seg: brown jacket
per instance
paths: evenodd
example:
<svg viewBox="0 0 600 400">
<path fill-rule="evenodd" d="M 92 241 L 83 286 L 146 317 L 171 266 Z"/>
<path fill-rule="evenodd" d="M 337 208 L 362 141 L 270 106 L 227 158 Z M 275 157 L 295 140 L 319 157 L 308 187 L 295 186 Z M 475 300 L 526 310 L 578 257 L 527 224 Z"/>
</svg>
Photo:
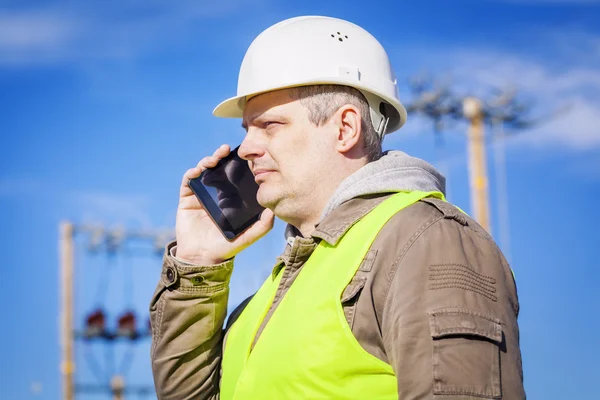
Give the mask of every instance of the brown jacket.
<svg viewBox="0 0 600 400">
<path fill-rule="evenodd" d="M 519 307 L 515 284 L 508 264 L 491 237 L 475 222 L 452 205 L 439 200 L 425 199 L 397 213 L 382 229 L 341 299 L 348 322 L 357 340 L 366 351 L 391 365 L 397 377 L 399 399 L 524 399 L 524 393 L 517 318 Z M 226 317 L 229 279 L 233 269 L 233 260 L 214 266 L 185 266 L 168 254 L 173 242 L 165 254 L 162 276 L 150 305 L 153 339 L 151 357 L 157 395 L 160 400 L 219 399 L 220 362 L 226 333 L 222 326 Z M 338 206 L 318 225 L 311 238 L 296 237 L 278 258 L 275 269 L 286 268 L 271 309 L 262 325 L 265 325 L 320 240 L 335 245 L 350 226 L 390 195 L 381 194 L 354 198 Z M 231 315 L 233 321 L 245 302 Z"/>
</svg>

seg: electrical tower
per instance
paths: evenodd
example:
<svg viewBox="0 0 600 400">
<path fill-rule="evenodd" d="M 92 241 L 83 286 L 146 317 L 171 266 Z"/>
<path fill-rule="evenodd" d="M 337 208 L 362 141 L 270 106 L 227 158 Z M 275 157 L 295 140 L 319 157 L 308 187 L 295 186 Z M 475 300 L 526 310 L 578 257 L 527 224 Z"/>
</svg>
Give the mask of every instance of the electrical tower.
<svg viewBox="0 0 600 400">
<path fill-rule="evenodd" d="M 128 385 L 120 374 L 115 374 L 105 381 L 94 383 L 83 383 L 75 382 L 75 353 L 74 349 L 76 341 L 99 342 L 106 346 L 114 346 L 117 342 L 127 341 L 132 345 L 138 341 L 147 339 L 151 336 L 149 323 L 140 324 L 134 310 L 127 309 L 118 317 L 115 329 L 107 328 L 107 316 L 102 308 L 92 310 L 85 319 L 84 330 L 76 331 L 73 325 L 75 260 L 75 237 L 80 237 L 87 242 L 87 251 L 98 253 L 115 254 L 123 249 L 125 245 L 134 240 L 149 243 L 151 251 L 158 255 L 162 255 L 165 244 L 174 237 L 172 230 L 163 229 L 155 230 L 142 230 L 106 229 L 100 226 L 74 225 L 68 221 L 60 224 L 61 309 L 60 326 L 61 367 L 63 400 L 74 400 L 76 395 L 98 393 L 111 396 L 113 400 L 123 400 L 125 395 L 132 394 L 142 399 L 154 394 L 154 388 L 150 385 Z"/>
<path fill-rule="evenodd" d="M 410 88 L 413 95 L 413 102 L 406 107 L 408 112 L 418 113 L 433 121 L 436 135 L 440 135 L 446 121 L 466 121 L 469 125 L 467 136 L 469 180 L 471 197 L 471 211 L 474 218 L 490 233 L 490 209 L 487 164 L 487 138 L 484 129 L 485 125 L 500 126 L 507 126 L 513 131 L 520 130 L 531 127 L 536 124 L 529 118 L 530 106 L 519 100 L 516 91 L 511 89 L 502 91 L 487 99 L 483 99 L 472 96 L 458 96 L 446 85 L 438 85 L 430 79 L 416 78 L 411 81 Z"/>
</svg>

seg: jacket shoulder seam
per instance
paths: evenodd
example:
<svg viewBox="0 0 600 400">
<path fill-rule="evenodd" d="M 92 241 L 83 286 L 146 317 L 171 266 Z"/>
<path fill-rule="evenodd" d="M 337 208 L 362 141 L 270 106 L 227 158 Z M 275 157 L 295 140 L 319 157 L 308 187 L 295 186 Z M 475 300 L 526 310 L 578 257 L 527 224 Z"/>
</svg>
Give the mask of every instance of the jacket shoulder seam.
<svg viewBox="0 0 600 400">
<path fill-rule="evenodd" d="M 444 218 L 441 213 L 432 217 L 422 224 L 420 226 L 411 236 L 407 242 L 403 247 L 399 255 L 393 262 L 387 275 L 387 280 L 382 303 L 383 305 L 381 309 L 376 311 L 378 315 L 382 315 L 386 307 L 388 299 L 388 295 L 398 267 L 404 257 L 411 247 L 424 232 L 433 225 Z"/>
</svg>

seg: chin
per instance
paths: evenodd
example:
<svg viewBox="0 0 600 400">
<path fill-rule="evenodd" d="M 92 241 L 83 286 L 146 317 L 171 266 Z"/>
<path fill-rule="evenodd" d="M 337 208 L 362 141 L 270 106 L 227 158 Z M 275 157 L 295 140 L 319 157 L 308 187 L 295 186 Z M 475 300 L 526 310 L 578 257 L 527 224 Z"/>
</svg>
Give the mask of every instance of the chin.
<svg viewBox="0 0 600 400">
<path fill-rule="evenodd" d="M 257 196 L 257 202 L 263 207 L 273 210 L 281 200 L 280 198 L 281 194 L 280 193 L 276 193 L 273 191 L 267 189 L 269 188 L 265 188 L 263 183 L 259 189 Z"/>
</svg>

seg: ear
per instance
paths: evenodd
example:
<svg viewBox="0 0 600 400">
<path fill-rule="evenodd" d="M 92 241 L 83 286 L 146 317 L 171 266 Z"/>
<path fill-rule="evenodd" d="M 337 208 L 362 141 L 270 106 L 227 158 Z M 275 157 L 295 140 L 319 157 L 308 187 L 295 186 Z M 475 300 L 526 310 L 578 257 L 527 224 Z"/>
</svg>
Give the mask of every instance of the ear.
<svg viewBox="0 0 600 400">
<path fill-rule="evenodd" d="M 362 120 L 359 109 L 356 106 L 348 104 L 341 107 L 336 113 L 336 119 L 338 132 L 336 148 L 339 153 L 346 153 L 354 149 L 358 149 L 357 145 L 360 141 L 362 134 Z"/>
</svg>

